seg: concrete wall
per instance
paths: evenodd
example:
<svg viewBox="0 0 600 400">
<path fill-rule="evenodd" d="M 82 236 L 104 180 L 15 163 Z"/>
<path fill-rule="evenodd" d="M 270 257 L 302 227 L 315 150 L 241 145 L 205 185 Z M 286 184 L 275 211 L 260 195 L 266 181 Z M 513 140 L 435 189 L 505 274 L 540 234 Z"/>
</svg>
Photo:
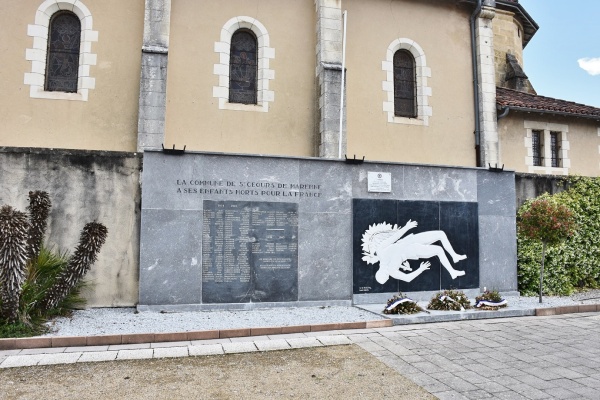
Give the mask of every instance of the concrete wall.
<svg viewBox="0 0 600 400">
<path fill-rule="evenodd" d="M 342 7 L 348 10 L 347 59 L 347 108 L 348 154 L 360 156 L 370 160 L 397 161 L 466 166 L 475 166 L 474 116 L 469 17 L 473 10 L 470 6 L 462 6 L 449 2 L 430 1 L 344 0 Z M 422 48 L 431 76 L 426 78 L 432 95 L 427 97 L 432 110 L 427 126 L 388 122 L 388 113 L 383 111 L 383 103 L 389 99 L 382 86 L 388 74 L 382 68 L 388 47 L 395 39 L 406 38 L 414 41 Z"/>
<path fill-rule="evenodd" d="M 36 11 L 43 2 L 39 0 L 5 0 L 0 3 L 0 35 L 4 43 L 0 50 L 3 67 L 0 71 L 0 86 L 2 90 L 0 101 L 0 144 L 6 146 L 26 146 L 97 150 L 136 151 L 137 121 L 141 49 L 144 17 L 144 1 L 96 0 L 83 0 L 93 19 L 93 30 L 98 32 L 98 40 L 91 43 L 91 49 L 84 50 L 96 55 L 96 63 L 90 67 L 90 76 L 95 79 L 95 88 L 89 90 L 88 101 L 30 98 L 30 86 L 24 83 L 24 75 L 32 71 L 32 62 L 26 59 L 26 50 L 43 44 L 35 43 L 33 37 L 28 36 L 28 26 L 36 23 Z"/>
<path fill-rule="evenodd" d="M 141 166 L 141 157 L 131 153 L 101 152 L 0 147 L 0 204 L 8 204 L 22 211 L 26 210 L 29 190 L 43 190 L 48 192 L 53 205 L 47 232 L 47 243 L 55 249 L 63 249 L 72 252 L 78 243 L 80 233 L 85 223 L 97 220 L 108 227 L 108 236 L 96 262 L 85 278 L 91 285 L 91 290 L 85 294 L 89 307 L 128 306 L 136 304 L 138 297 L 139 214 L 140 202 L 139 177 Z"/>
</svg>

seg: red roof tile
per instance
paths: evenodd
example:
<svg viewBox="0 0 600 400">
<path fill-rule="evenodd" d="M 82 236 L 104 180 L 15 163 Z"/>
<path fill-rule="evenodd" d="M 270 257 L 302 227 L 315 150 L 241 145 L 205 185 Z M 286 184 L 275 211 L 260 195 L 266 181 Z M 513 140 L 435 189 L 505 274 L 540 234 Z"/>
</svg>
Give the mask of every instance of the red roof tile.
<svg viewBox="0 0 600 400">
<path fill-rule="evenodd" d="M 540 112 L 564 114 L 600 120 L 600 108 L 585 105 L 577 103 L 548 97 L 527 93 L 505 88 L 496 87 L 496 101 L 498 106 L 502 108 L 507 107 L 511 109 L 521 110 L 533 112 Z"/>
</svg>

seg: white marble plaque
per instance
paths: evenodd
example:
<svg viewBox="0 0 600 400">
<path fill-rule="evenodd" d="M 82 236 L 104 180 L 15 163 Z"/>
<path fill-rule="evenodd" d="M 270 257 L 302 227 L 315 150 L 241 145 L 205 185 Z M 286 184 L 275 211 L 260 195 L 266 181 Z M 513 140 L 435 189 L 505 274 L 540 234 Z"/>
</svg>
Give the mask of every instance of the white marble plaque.
<svg viewBox="0 0 600 400">
<path fill-rule="evenodd" d="M 391 173 L 387 172 L 368 172 L 368 192 L 374 192 L 391 193 Z"/>
</svg>

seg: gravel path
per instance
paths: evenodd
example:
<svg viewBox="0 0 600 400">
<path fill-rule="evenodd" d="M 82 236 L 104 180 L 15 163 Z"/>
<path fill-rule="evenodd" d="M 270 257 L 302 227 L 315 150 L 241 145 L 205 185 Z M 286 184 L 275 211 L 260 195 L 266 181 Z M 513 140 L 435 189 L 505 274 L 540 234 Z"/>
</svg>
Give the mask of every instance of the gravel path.
<svg viewBox="0 0 600 400">
<path fill-rule="evenodd" d="M 261 309 L 249 311 L 221 311 L 175 312 L 162 313 L 158 312 L 136 312 L 135 308 L 97 308 L 77 311 L 70 317 L 57 319 L 49 323 L 50 331 L 47 335 L 58 336 L 83 336 L 137 333 L 163 333 L 206 330 L 215 330 L 245 328 L 270 327 L 368 321 L 385 318 L 380 315 L 354 307 L 345 307 L 312 307 Z M 540 306 L 537 297 L 506 297 L 509 308 L 526 309 L 592 303 L 600 303 L 600 289 L 575 294 L 569 297 L 555 297 L 545 296 Z"/>
</svg>

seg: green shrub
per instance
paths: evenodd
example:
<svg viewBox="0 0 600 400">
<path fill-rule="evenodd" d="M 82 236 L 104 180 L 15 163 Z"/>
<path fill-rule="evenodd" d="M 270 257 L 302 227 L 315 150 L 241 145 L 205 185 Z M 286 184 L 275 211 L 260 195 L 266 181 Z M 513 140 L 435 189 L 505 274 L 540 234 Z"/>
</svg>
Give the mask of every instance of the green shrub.
<svg viewBox="0 0 600 400">
<path fill-rule="evenodd" d="M 600 286 L 600 178 L 578 177 L 570 177 L 565 180 L 568 189 L 552 196 L 544 195 L 553 201 L 568 207 L 573 213 L 577 227 L 577 232 L 573 235 L 557 245 L 548 248 L 545 256 L 543 291 L 546 295 L 569 295 L 577 288 L 596 288 Z M 519 290 L 522 295 L 535 295 L 539 289 L 540 258 L 542 251 L 542 244 L 525 236 L 519 231 L 517 240 L 518 256 L 518 276 Z M 519 218 L 526 210 L 531 203 L 527 202 L 518 211 Z"/>
<path fill-rule="evenodd" d="M 82 281 L 54 308 L 47 311 L 42 309 L 41 302 L 55 282 L 58 275 L 67 267 L 69 258 L 68 254 L 64 252 L 54 252 L 42 246 L 39 250 L 36 260 L 28 264 L 25 280 L 22 287 L 22 292 L 19 300 L 18 319 L 15 323 L 10 323 L 6 320 L 0 320 L 0 337 L 19 337 L 37 335 L 45 332 L 44 322 L 53 317 L 69 315 L 73 309 L 82 308 L 85 304 L 85 300 L 81 295 L 82 290 L 86 288 L 86 283 Z"/>
</svg>

